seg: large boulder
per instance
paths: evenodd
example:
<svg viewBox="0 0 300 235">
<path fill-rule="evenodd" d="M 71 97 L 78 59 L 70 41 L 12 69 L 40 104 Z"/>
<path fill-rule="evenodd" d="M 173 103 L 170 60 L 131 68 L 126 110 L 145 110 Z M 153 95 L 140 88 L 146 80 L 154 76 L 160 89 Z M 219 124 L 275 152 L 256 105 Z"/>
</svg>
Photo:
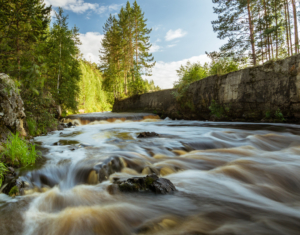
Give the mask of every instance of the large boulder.
<svg viewBox="0 0 300 235">
<path fill-rule="evenodd" d="M 164 178 L 160 178 L 155 174 L 151 174 L 144 177 L 135 177 L 124 180 L 115 179 L 114 184 L 118 186 L 120 191 L 125 192 L 152 192 L 156 194 L 167 194 L 176 191 L 176 189 L 172 182 L 169 180 Z"/>
<path fill-rule="evenodd" d="M 21 136 L 26 136 L 26 132 L 23 126 L 23 121 L 25 117 L 24 109 L 24 105 L 23 101 L 13 80 L 9 78 L 9 76 L 3 73 L 0 73 L 0 143 L 6 140 L 9 133 L 12 132 L 19 132 Z"/>
</svg>

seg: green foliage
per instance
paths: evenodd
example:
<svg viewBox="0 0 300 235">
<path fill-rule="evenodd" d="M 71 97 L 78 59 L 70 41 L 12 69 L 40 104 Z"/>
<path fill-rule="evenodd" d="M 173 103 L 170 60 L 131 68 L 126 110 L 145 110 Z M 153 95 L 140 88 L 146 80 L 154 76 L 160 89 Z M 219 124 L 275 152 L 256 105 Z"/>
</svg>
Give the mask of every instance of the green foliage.
<svg viewBox="0 0 300 235">
<path fill-rule="evenodd" d="M 274 115 L 277 120 L 284 121 L 285 120 L 283 115 L 280 109 L 279 108 L 275 111 L 275 115 Z"/>
<path fill-rule="evenodd" d="M 269 119 L 271 118 L 271 112 L 270 111 L 266 111 L 265 116 L 268 120 Z"/>
<path fill-rule="evenodd" d="M 8 138 L 4 146 L 5 148 L 3 152 L 2 151 L 1 156 L 5 156 L 6 158 L 10 159 L 12 164 L 15 165 L 20 165 L 24 166 L 34 164 L 37 157 L 38 157 L 38 153 L 35 149 L 35 145 L 33 144 L 27 144 L 26 141 L 20 138 L 18 133 L 14 135 L 12 132 L 11 134 Z"/>
<path fill-rule="evenodd" d="M 174 88 L 176 88 L 180 90 L 185 89 L 186 89 L 186 85 L 190 84 L 191 83 L 202 79 L 208 76 L 209 72 L 209 69 L 207 64 L 203 64 L 205 65 L 203 66 L 199 63 L 194 63 L 192 64 L 188 61 L 186 65 L 185 66 L 181 65 L 181 67 L 176 71 L 178 76 L 179 76 L 179 81 L 176 81 L 174 84 Z"/>
<path fill-rule="evenodd" d="M 36 130 L 36 125 L 37 127 L 36 121 L 30 118 L 27 120 L 28 131 L 30 135 L 31 136 L 35 136 Z"/>
<path fill-rule="evenodd" d="M 209 72 L 210 75 L 222 75 L 239 70 L 239 66 L 237 62 L 230 58 L 221 58 L 217 60 L 213 60 L 210 65 Z"/>
<path fill-rule="evenodd" d="M 230 109 L 229 107 L 225 107 L 225 108 L 219 104 L 214 100 L 212 100 L 211 105 L 209 107 L 210 110 L 212 115 L 213 115 L 219 118 L 223 117 L 227 117 L 226 114 L 229 110 Z"/>
<path fill-rule="evenodd" d="M 16 195 L 20 192 L 19 191 L 17 186 L 15 186 L 11 188 L 8 195 L 11 196 Z"/>
<path fill-rule="evenodd" d="M 79 88 L 79 92 L 77 98 L 79 104 L 78 109 L 84 109 L 85 112 L 91 112 L 108 111 L 112 109 L 113 101 L 114 103 L 113 94 L 110 92 L 103 91 L 102 78 L 101 72 L 97 68 L 96 64 L 93 64 L 89 62 L 82 60 L 80 63 L 81 76 L 78 84 Z"/>
<path fill-rule="evenodd" d="M 297 17 L 292 10 L 297 11 L 295 4 L 285 0 L 274 0 L 270 1 L 264 0 L 239 0 L 235 1 L 221 0 L 211 0 L 214 4 L 213 11 L 219 17 L 212 22 L 213 30 L 216 32 L 219 39 L 225 39 L 226 42 L 220 49 L 222 56 L 227 57 L 231 57 L 243 63 L 247 63 L 246 58 L 251 58 L 252 65 L 262 64 L 266 61 L 283 58 L 292 55 L 294 50 L 298 54 L 298 37 L 296 34 L 294 42 L 292 41 L 293 33 L 298 31 L 296 24 L 293 31 L 293 22 L 297 22 Z"/>
<path fill-rule="evenodd" d="M 128 0 L 126 7 L 122 7 L 117 17 L 110 15 L 103 28 L 104 32 L 104 37 L 102 41 L 101 60 L 101 64 L 100 68 L 103 74 L 105 90 L 113 93 L 115 98 L 120 98 L 129 95 L 139 94 L 147 92 L 151 90 L 158 90 L 159 88 L 154 86 L 152 83 L 142 79 L 142 75 L 147 76 L 151 76 L 151 68 L 155 65 L 154 58 L 150 52 L 150 35 L 151 29 L 147 29 L 146 20 L 139 5 L 135 1 L 132 6 L 131 6 Z"/>
<path fill-rule="evenodd" d="M 1 186 L 3 181 L 4 175 L 7 170 L 6 166 L 2 163 L 0 161 L 0 188 Z"/>
<path fill-rule="evenodd" d="M 70 109 L 76 112 L 78 104 L 76 100 L 79 90 L 78 84 L 80 80 L 81 71 L 80 68 L 80 63 L 78 58 L 79 54 L 79 50 L 77 46 L 80 44 L 79 37 L 78 28 L 75 27 L 71 29 L 68 28 L 68 24 L 67 22 L 68 16 L 64 16 L 62 8 L 59 8 L 59 12 L 56 15 L 56 20 L 50 29 L 48 41 L 46 49 L 48 53 L 47 60 L 48 74 L 49 78 L 46 82 L 46 84 L 50 89 L 53 98 L 58 105 L 62 105 L 63 109 Z"/>
</svg>

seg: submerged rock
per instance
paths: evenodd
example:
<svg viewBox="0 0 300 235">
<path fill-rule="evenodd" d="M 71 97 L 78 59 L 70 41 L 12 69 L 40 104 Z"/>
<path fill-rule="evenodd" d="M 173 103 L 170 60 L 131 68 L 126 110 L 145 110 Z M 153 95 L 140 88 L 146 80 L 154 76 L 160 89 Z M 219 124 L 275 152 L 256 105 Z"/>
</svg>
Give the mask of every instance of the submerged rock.
<svg viewBox="0 0 300 235">
<path fill-rule="evenodd" d="M 154 132 L 143 132 L 141 133 L 136 137 L 138 138 L 153 137 L 159 136 L 160 135 Z"/>
<path fill-rule="evenodd" d="M 150 174 L 152 175 L 148 175 L 145 177 L 134 177 L 123 181 L 116 178 L 114 184 L 117 184 L 121 192 L 153 192 L 157 194 L 165 194 L 170 193 L 176 191 L 176 189 L 172 182 L 169 180 L 164 178 L 160 178 L 155 174 Z"/>
</svg>

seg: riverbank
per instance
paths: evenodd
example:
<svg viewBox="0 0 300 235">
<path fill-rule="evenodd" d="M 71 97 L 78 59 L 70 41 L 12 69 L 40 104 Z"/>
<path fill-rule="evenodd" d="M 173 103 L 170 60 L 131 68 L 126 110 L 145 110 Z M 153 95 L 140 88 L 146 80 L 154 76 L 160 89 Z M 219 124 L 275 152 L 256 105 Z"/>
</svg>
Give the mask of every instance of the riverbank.
<svg viewBox="0 0 300 235">
<path fill-rule="evenodd" d="M 300 113 L 300 55 L 296 55 L 279 61 L 271 61 L 263 65 L 248 68 L 220 76 L 211 76 L 193 83 L 188 88 L 180 97 L 175 98 L 176 89 L 171 89 L 138 95 L 126 99 L 114 101 L 113 112 L 152 112 L 158 114 L 162 117 L 169 117 L 173 119 L 196 120 L 232 121 L 253 122 L 284 122 L 299 123 Z"/>
</svg>

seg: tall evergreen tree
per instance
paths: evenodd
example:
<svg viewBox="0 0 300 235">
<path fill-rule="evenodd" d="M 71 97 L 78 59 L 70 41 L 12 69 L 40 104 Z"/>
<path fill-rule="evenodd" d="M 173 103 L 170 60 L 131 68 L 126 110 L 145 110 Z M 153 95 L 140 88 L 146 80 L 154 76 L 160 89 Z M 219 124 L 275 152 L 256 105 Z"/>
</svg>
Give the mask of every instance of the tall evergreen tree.
<svg viewBox="0 0 300 235">
<path fill-rule="evenodd" d="M 32 86 L 40 76 L 39 67 L 42 63 L 42 58 L 37 52 L 40 47 L 45 43 L 45 38 L 50 20 L 50 15 L 51 7 L 46 7 L 42 0 L 2 0 L 1 3 L 0 15 L 1 19 L 0 24 L 0 70 L 6 73 L 22 82 L 27 82 Z"/>
<path fill-rule="evenodd" d="M 104 87 L 115 94 L 115 98 L 119 97 L 121 93 L 130 94 L 140 93 L 144 91 L 144 88 L 139 89 L 138 87 L 149 87 L 141 77 L 143 74 L 152 76 L 149 71 L 155 64 L 153 55 L 149 51 L 151 46 L 149 35 L 152 29 L 147 29 L 146 21 L 140 7 L 135 1 L 132 8 L 128 1 L 126 7 L 121 8 L 117 18 L 110 16 L 104 26 L 104 38 L 102 41 L 102 48 L 100 58 L 102 63 L 100 67 L 103 73 L 104 79 Z"/>
<path fill-rule="evenodd" d="M 78 28 L 69 29 L 67 21 L 68 16 L 64 16 L 62 8 L 59 8 L 59 12 L 56 15 L 56 20 L 50 30 L 50 35 L 48 43 L 48 49 L 49 53 L 48 57 L 49 74 L 48 72 L 49 77 L 47 85 L 50 87 L 52 95 L 60 109 L 61 104 L 65 108 L 69 108 L 76 111 L 77 107 L 76 97 L 78 90 L 78 82 L 80 78 L 80 71 L 79 67 L 80 65 L 78 59 L 79 51 L 78 47 L 76 46 L 80 44 L 78 33 Z"/>
</svg>

